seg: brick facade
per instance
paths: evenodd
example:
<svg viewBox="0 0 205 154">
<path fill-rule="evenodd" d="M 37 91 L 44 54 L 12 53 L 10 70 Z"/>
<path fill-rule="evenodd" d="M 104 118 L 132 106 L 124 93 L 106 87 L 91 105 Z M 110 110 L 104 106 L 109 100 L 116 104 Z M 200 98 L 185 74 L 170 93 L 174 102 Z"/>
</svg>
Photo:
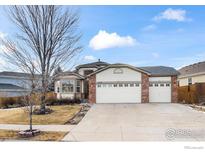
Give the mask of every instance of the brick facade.
<svg viewBox="0 0 205 154">
<path fill-rule="evenodd" d="M 96 75 L 95 74 L 89 77 L 89 95 L 88 100 L 89 98 L 89 103 L 96 103 Z"/>
<path fill-rule="evenodd" d="M 146 74 L 142 73 L 141 86 L 141 102 L 144 103 L 148 103 L 149 101 L 149 76 Z"/>
<path fill-rule="evenodd" d="M 172 85 L 171 90 L 171 102 L 173 103 L 177 103 L 178 99 L 177 83 L 177 76 L 172 76 L 171 79 L 171 87 Z"/>
</svg>

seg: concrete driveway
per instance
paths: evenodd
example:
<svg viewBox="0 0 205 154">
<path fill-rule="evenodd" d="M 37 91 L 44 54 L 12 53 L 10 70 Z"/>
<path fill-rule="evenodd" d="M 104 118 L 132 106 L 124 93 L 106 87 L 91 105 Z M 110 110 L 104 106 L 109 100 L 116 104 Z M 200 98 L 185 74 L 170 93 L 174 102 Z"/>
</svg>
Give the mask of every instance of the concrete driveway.
<svg viewBox="0 0 205 154">
<path fill-rule="evenodd" d="M 195 110 L 188 106 L 179 104 L 169 103 L 150 103 L 148 104 L 97 104 L 93 105 L 82 121 L 75 127 L 71 130 L 69 134 L 62 140 L 66 141 L 205 141 L 205 113 Z"/>
</svg>

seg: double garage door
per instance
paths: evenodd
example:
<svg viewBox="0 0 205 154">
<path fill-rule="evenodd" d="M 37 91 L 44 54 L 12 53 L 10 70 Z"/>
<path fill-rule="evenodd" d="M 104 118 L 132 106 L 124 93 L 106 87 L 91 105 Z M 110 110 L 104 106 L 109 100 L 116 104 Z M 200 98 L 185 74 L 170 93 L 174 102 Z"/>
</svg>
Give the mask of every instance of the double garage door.
<svg viewBox="0 0 205 154">
<path fill-rule="evenodd" d="M 99 103 L 141 103 L 141 83 L 134 82 L 116 83 L 112 82 L 114 83 L 98 83 L 96 86 L 96 102 Z M 171 83 L 166 81 L 164 82 L 151 81 L 149 87 L 149 102 L 171 102 Z"/>
<path fill-rule="evenodd" d="M 96 102 L 99 103 L 140 103 L 141 101 L 141 84 L 136 82 L 132 82 L 128 83 L 128 82 L 123 83 L 118 83 L 112 82 L 114 83 L 98 83 L 96 89 Z"/>
</svg>

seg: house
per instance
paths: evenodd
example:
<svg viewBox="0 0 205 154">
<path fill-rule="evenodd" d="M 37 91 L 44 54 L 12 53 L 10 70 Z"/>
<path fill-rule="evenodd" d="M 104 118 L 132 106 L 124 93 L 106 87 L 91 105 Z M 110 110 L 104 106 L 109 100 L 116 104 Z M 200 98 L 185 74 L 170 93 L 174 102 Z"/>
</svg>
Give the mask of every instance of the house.
<svg viewBox="0 0 205 154">
<path fill-rule="evenodd" d="M 87 99 L 88 97 L 88 81 L 86 78 L 86 76 L 93 72 L 102 68 L 108 65 L 108 63 L 100 61 L 100 58 L 97 62 L 85 64 L 77 66 L 75 71 L 72 72 L 70 71 L 63 72 L 58 74 L 55 79 L 55 93 L 57 94 L 57 98 L 78 98 Z"/>
<path fill-rule="evenodd" d="M 25 73 L 15 72 L 2 71 L 4 72 L 0 72 L 0 97 L 10 97 L 21 96 L 27 93 L 28 93 L 29 79 L 29 74 Z"/>
<path fill-rule="evenodd" d="M 180 75 L 178 77 L 178 82 L 179 86 L 185 86 L 197 83 L 205 83 L 205 61 L 203 62 L 196 63 L 188 66 L 186 66 L 178 70 L 180 73 Z"/>
<path fill-rule="evenodd" d="M 59 75 L 55 85 L 56 85 L 55 91 L 59 97 L 57 98 L 68 97 L 72 96 L 73 99 L 79 91 L 77 91 L 77 86 L 81 87 L 80 88 L 81 98 L 87 98 L 89 103 L 136 103 L 159 102 L 177 102 L 177 75 L 179 74 L 174 68 L 170 67 L 161 66 L 143 67 L 135 67 L 130 65 L 117 63 L 118 64 L 109 64 L 104 62 L 98 61 L 98 62 L 81 65 L 77 66 L 75 71 L 71 73 L 65 74 L 64 73 Z M 70 89 L 65 91 L 64 89 Z M 86 96 L 85 94 L 89 94 Z"/>
</svg>

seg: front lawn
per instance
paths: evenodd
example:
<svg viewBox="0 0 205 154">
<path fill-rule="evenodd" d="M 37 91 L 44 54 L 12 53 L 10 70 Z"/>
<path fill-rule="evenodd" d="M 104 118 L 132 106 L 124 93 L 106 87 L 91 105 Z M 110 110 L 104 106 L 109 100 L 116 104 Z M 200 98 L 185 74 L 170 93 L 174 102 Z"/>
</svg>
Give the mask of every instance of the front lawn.
<svg viewBox="0 0 205 154">
<path fill-rule="evenodd" d="M 42 132 L 38 135 L 33 137 L 27 138 L 23 138 L 19 136 L 18 131 L 6 130 L 0 130 L 0 140 L 23 140 L 38 141 L 59 141 L 68 133 L 64 132 Z"/>
<path fill-rule="evenodd" d="M 64 124 L 70 120 L 74 115 L 80 111 L 81 107 L 80 105 L 61 105 L 57 106 L 53 106 L 49 107 L 54 111 L 50 114 L 44 115 L 33 115 L 33 124 L 40 125 L 59 124 Z M 26 109 L 18 108 L 15 108 L 11 109 L 0 109 L 0 124 L 28 124 L 28 113 L 24 110 Z"/>
</svg>

